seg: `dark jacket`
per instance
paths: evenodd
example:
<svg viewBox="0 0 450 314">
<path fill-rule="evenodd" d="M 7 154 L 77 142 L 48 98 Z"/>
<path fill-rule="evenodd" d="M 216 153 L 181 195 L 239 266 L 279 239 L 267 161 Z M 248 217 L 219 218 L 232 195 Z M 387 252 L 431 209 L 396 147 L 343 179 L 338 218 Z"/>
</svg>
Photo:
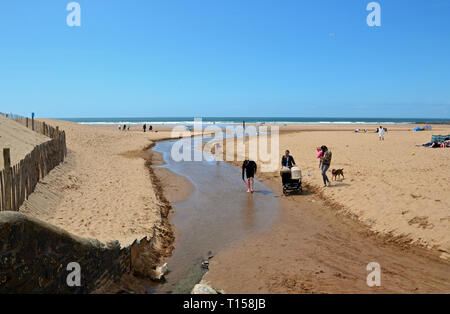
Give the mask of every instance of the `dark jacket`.
<svg viewBox="0 0 450 314">
<path fill-rule="evenodd" d="M 294 159 L 293 157 L 289 155 L 288 157 L 284 156 L 282 158 L 281 165 L 284 167 L 292 168 L 293 165 L 296 164 Z"/>
<path fill-rule="evenodd" d="M 321 157 L 322 164 L 329 165 L 331 164 L 332 154 L 333 153 L 329 150 L 325 151 L 327 152 L 324 152 L 322 158 Z"/>
<path fill-rule="evenodd" d="M 252 177 L 253 177 L 257 170 L 257 164 L 253 161 L 249 160 L 249 161 L 243 163 L 242 170 L 242 179 L 246 178 L 244 176 L 245 173 L 247 176 L 247 178 Z"/>
</svg>

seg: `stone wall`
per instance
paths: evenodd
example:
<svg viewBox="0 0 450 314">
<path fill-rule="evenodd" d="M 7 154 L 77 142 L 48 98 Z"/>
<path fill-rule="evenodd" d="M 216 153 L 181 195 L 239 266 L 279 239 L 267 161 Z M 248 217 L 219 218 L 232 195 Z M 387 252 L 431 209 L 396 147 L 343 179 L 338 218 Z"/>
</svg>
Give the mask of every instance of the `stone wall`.
<svg viewBox="0 0 450 314">
<path fill-rule="evenodd" d="M 114 282 L 119 282 L 122 275 L 131 271 L 131 248 L 120 249 L 119 242 L 111 242 L 105 245 L 96 240 L 77 237 L 59 228 L 17 212 L 0 212 L 0 293 L 90 293 L 100 287 L 109 285 Z M 72 272 L 67 270 L 67 265 L 72 262 L 77 262 L 81 267 L 81 287 L 68 287 L 67 282 L 67 276 Z"/>
</svg>

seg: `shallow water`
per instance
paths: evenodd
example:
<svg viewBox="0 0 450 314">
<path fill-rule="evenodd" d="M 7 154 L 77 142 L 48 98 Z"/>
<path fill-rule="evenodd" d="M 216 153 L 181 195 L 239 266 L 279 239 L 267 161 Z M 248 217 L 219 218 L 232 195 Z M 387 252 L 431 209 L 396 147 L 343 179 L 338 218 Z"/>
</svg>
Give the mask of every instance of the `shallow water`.
<svg viewBox="0 0 450 314">
<path fill-rule="evenodd" d="M 166 283 L 152 286 L 149 290 L 150 293 L 189 293 L 195 284 L 199 282 L 205 271 L 201 266 L 201 261 L 216 253 L 251 233 L 263 230 L 271 225 L 278 214 L 279 202 L 271 190 L 261 182 L 255 180 L 255 192 L 252 196 L 246 192 L 247 188 L 241 178 L 241 170 L 224 162 L 210 161 L 187 161 L 175 162 L 171 157 L 171 149 L 175 141 L 164 141 L 156 144 L 153 150 L 163 153 L 166 164 L 160 167 L 168 168 L 172 171 L 189 179 L 195 187 L 195 193 L 191 199 L 174 205 L 176 212 L 172 220 L 176 230 L 175 248 L 172 257 L 167 261 L 170 271 Z"/>
</svg>

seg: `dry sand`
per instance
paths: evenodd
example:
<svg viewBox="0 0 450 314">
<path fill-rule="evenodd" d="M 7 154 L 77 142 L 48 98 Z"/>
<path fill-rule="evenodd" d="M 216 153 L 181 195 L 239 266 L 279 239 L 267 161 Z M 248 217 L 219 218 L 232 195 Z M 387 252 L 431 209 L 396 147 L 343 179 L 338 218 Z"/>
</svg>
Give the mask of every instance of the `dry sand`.
<svg viewBox="0 0 450 314">
<path fill-rule="evenodd" d="M 82 125 L 70 122 L 51 120 L 45 120 L 45 122 L 66 131 L 68 152 L 67 160 L 57 167 L 39 183 L 35 191 L 22 207 L 20 211 L 60 227 L 79 236 L 96 238 L 104 242 L 110 240 L 119 240 L 122 247 L 151 234 L 153 227 L 161 224 L 160 203 L 158 199 L 142 154 L 144 149 L 153 143 L 152 141 L 170 137 L 170 132 L 166 131 L 147 133 L 135 131 L 125 132 L 109 127 Z"/>
<path fill-rule="evenodd" d="M 297 163 L 301 166 L 306 183 L 318 189 L 324 197 L 342 206 L 344 210 L 356 216 L 375 231 L 398 237 L 406 236 L 416 243 L 445 251 L 450 254 L 450 200 L 447 196 L 450 188 L 450 149 L 434 149 L 414 146 L 418 144 L 429 142 L 432 134 L 450 134 L 450 126 L 435 127 L 433 132 L 419 132 L 407 131 L 400 125 L 390 129 L 384 140 L 380 142 L 376 133 L 328 132 L 305 132 L 285 134 L 280 137 L 280 151 L 289 148 Z M 333 158 L 328 176 L 331 180 L 331 169 L 344 168 L 345 180 L 333 181 L 330 188 L 321 188 L 323 185 L 315 148 L 325 144 L 333 153 Z"/>
<path fill-rule="evenodd" d="M 50 140 L 51 139 L 43 135 L 39 134 L 12 120 L 0 115 L 0 148 L 10 148 L 11 166 L 17 163 L 33 150 L 34 147 L 42 143 Z M 0 152 L 0 170 L 4 169 L 3 152 Z"/>
</svg>

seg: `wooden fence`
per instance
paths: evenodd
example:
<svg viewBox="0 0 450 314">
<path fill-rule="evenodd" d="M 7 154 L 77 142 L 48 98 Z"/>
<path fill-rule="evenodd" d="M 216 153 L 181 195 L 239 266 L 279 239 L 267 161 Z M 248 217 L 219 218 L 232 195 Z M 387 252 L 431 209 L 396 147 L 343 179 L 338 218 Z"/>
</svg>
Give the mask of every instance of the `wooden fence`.
<svg viewBox="0 0 450 314">
<path fill-rule="evenodd" d="M 2 113 L 0 111 L 0 114 L 19 123 L 28 128 L 31 129 L 36 132 L 44 135 L 49 137 L 53 139 L 56 137 L 56 132 L 57 134 L 58 127 L 55 128 L 50 126 L 44 122 L 42 121 L 35 120 L 34 117 L 32 118 L 23 117 L 18 115 Z"/>
<path fill-rule="evenodd" d="M 51 138 L 52 139 L 37 146 L 19 162 L 16 165 L 10 166 L 10 148 L 3 148 L 4 168 L 0 173 L 0 210 L 17 211 L 24 202 L 34 190 L 38 182 L 63 160 L 67 154 L 65 131 L 60 132 L 58 127 L 54 128 L 42 122 L 9 114 L 5 116 L 34 130 Z"/>
</svg>

